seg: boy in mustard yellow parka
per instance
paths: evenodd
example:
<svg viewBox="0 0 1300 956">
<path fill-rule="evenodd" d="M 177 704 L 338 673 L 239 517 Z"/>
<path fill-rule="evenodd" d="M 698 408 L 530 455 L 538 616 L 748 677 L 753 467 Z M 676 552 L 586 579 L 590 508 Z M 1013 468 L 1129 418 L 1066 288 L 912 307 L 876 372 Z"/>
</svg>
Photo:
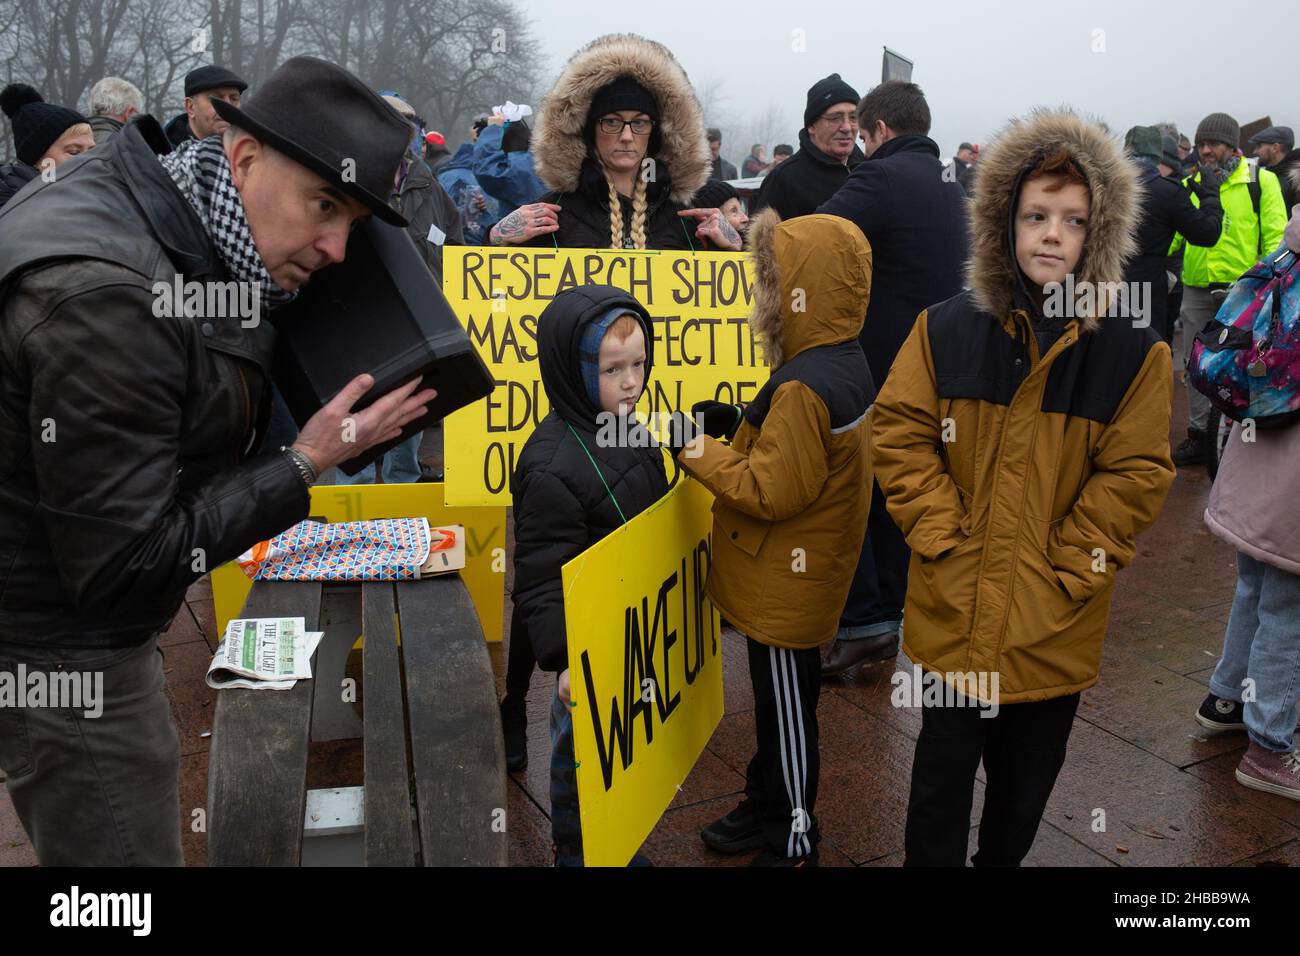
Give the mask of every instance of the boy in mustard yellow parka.
<svg viewBox="0 0 1300 956">
<path fill-rule="evenodd" d="M 814 813 L 819 772 L 816 706 L 820 687 L 820 647 L 834 638 L 865 533 L 872 485 L 865 417 L 875 390 L 858 340 L 871 289 L 871 249 L 858 227 L 836 216 L 805 216 L 784 223 L 769 209 L 752 222 L 749 237 L 755 260 L 756 302 L 750 324 L 772 370 L 769 381 L 745 408 L 710 402 L 694 409 L 709 436 L 733 436 L 730 446 L 704 436 L 678 454 L 679 465 L 716 495 L 708 593 L 725 618 L 745 635 L 755 702 L 757 750 L 747 769 L 745 798 L 735 810 L 706 828 L 701 837 L 715 850 L 734 853 L 763 846 L 755 865 L 800 866 L 816 864 L 818 835 Z"/>
<path fill-rule="evenodd" d="M 902 651 L 945 694 L 933 705 L 925 698 L 913 767 L 906 835 L 907 865 L 961 865 L 965 862 L 975 773 L 983 760 L 987 786 L 975 865 L 1018 865 L 1029 850 L 1061 766 L 1080 693 L 1096 682 L 1116 572 L 1134 558 L 1136 535 L 1154 523 L 1174 478 L 1169 446 L 1171 350 L 1142 319 L 1130 317 L 1123 301 L 1110 305 L 1134 246 L 1132 234 L 1138 198 L 1135 167 L 1103 129 L 1068 112 L 1041 111 L 1010 126 L 980 161 L 979 187 L 972 204 L 968 291 L 923 311 L 894 364 L 872 412 L 873 467 L 888 509 L 912 548 Z"/>
</svg>

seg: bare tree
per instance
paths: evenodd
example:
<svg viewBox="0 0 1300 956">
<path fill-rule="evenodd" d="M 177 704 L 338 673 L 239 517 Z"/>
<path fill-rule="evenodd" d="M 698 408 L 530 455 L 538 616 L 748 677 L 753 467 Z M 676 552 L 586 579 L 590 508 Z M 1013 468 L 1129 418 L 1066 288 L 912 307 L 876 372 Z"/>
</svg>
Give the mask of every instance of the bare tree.
<svg viewBox="0 0 1300 956">
<path fill-rule="evenodd" d="M 453 135 L 466 128 L 472 115 L 510 99 L 527 102 L 535 96 L 540 55 L 529 24 L 514 4 L 505 0 L 329 0 L 314 8 L 302 31 L 303 41 L 325 57 L 348 67 L 376 88 L 391 88 L 400 92 L 431 125 Z"/>
<path fill-rule="evenodd" d="M 201 65 L 217 62 L 239 74 L 255 90 L 286 57 L 307 53 L 343 65 L 375 88 L 398 88 L 432 125 L 453 133 L 466 129 L 471 115 L 508 99 L 533 101 L 541 56 L 530 25 L 514 0 L 118 0 L 0 0 L 0 59 L 4 64 L 4 80 L 31 83 L 50 101 L 76 107 L 92 84 L 106 75 L 120 75 L 137 84 L 145 95 L 145 109 L 161 118 L 181 108 L 183 75 Z M 11 130 L 1 122 L 3 155 L 12 156 Z"/>
<path fill-rule="evenodd" d="M 51 102 L 75 106 L 91 85 L 106 74 L 131 0 L 19 0 L 11 29 L 4 31 L 14 36 L 4 43 L 18 47 L 13 58 L 7 57 L 13 78 L 32 84 Z"/>
<path fill-rule="evenodd" d="M 745 127 L 743 149 L 748 150 L 755 142 L 766 147 L 769 163 L 772 158 L 772 149 L 779 142 L 791 142 L 793 135 L 791 131 L 793 125 L 786 110 L 775 101 L 770 101 L 763 112 L 753 117 Z"/>
</svg>

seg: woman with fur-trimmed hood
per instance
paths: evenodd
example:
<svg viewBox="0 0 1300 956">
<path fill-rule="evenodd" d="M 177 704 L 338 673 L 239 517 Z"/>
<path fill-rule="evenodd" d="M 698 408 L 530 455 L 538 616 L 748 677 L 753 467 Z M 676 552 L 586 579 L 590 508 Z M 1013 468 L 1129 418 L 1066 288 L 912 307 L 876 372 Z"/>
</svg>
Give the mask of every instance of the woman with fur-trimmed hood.
<svg viewBox="0 0 1300 956">
<path fill-rule="evenodd" d="M 733 812 L 705 828 L 701 836 L 710 848 L 732 853 L 764 846 L 760 862 L 792 867 L 815 862 L 818 837 L 813 813 L 818 781 L 818 731 L 816 714 L 821 664 L 819 647 L 834 638 L 867 526 L 872 486 L 866 416 L 874 393 L 870 371 L 858 340 L 869 300 L 872 276 L 872 248 L 855 225 L 839 217 L 813 214 L 784 222 L 769 208 L 750 224 L 749 239 L 755 262 L 755 305 L 749 323 L 772 371 L 766 384 L 745 408 L 713 402 L 698 403 L 693 410 L 708 436 L 677 454 L 679 466 L 715 494 L 709 595 L 721 612 L 746 638 L 755 703 L 757 751 L 747 770 L 746 797 Z M 729 446 L 714 439 L 731 437 Z"/>
<path fill-rule="evenodd" d="M 1133 325 L 1140 303 L 1112 305 L 1131 254 L 1139 194 L 1134 167 L 1101 128 L 1067 111 L 1040 111 L 1010 125 L 982 159 L 972 209 L 968 290 L 921 313 L 876 402 L 872 417 L 873 467 L 888 508 L 911 548 L 903 650 L 915 665 L 911 700 L 923 701 L 922 728 L 915 755 L 906 836 L 908 865 L 962 865 L 965 859 L 975 772 L 982 758 L 989 778 L 976 865 L 1017 865 L 1029 850 L 1061 765 L 1080 692 L 1096 682 L 1116 572 L 1134 558 L 1136 535 L 1154 523 L 1174 477 L 1168 442 L 1172 380 L 1170 349 L 1151 328 Z M 948 705 L 933 704 L 932 684 Z"/>
<path fill-rule="evenodd" d="M 741 249 L 740 237 L 717 209 L 689 209 L 689 199 L 710 178 L 711 158 L 699 105 L 686 73 L 663 45 L 631 34 L 614 34 L 595 39 L 572 57 L 543 103 L 531 143 L 536 174 L 551 191 L 503 219 L 489 234 L 491 243 L 566 248 L 693 249 L 706 237 L 720 248 Z"/>
</svg>

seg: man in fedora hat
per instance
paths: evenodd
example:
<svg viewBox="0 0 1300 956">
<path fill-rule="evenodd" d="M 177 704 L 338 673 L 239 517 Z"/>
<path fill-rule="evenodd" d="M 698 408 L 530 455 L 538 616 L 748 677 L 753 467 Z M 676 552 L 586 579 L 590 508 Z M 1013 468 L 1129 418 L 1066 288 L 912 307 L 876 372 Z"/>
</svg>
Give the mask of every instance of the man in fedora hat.
<svg viewBox="0 0 1300 956">
<path fill-rule="evenodd" d="M 213 107 L 230 126 L 221 136 L 187 142 L 174 154 L 153 117 L 141 117 L 102 147 L 64 165 L 57 181 L 26 191 L 3 209 L 0 231 L 24 238 L 0 246 L 0 462 L 0 763 L 14 805 L 42 865 L 165 865 L 182 863 L 178 797 L 179 741 L 165 694 L 158 638 L 183 608 L 186 590 L 200 575 L 308 516 L 310 486 L 319 472 L 397 436 L 434 395 L 413 381 L 355 413 L 351 407 L 374 383 L 360 375 L 305 424 L 293 447 L 255 454 L 268 419 L 274 325 L 261 314 L 287 302 L 317 269 L 342 260 L 350 228 L 369 214 L 405 226 L 387 201 L 411 128 L 368 87 L 342 68 L 306 57 L 286 61 L 243 108 L 216 99 Z M 4 690 L 32 677 L 70 691 L 16 707 Z"/>
</svg>

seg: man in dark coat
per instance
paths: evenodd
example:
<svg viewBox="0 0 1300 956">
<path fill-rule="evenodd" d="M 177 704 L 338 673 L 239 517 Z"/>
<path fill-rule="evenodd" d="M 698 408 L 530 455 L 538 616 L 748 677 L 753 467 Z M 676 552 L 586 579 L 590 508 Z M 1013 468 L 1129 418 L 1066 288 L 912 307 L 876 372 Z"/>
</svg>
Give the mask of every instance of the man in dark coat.
<svg viewBox="0 0 1300 956">
<path fill-rule="evenodd" d="M 815 211 L 841 216 L 857 224 L 871 245 L 873 256 L 873 284 L 861 340 L 874 381 L 883 387 L 893 361 L 923 308 L 960 293 L 967 250 L 967 198 L 962 186 L 945 175 L 938 145 L 928 137 L 931 113 L 919 86 L 892 80 L 874 88 L 856 109 L 867 160 L 856 167 L 843 186 Z M 836 639 L 822 668 L 825 675 L 841 673 L 863 661 L 894 656 L 898 645 L 910 552 L 903 537 L 884 507 L 885 496 L 875 487 L 867 535 Z"/>
<path fill-rule="evenodd" d="M 1139 180 L 1143 187 L 1137 233 L 1138 251 L 1125 270 L 1125 281 L 1149 284 L 1139 300 L 1149 302 L 1150 315 L 1129 315 L 1136 323 L 1147 322 L 1165 342 L 1170 342 L 1169 294 L 1172 290 L 1167 267 L 1169 249 L 1175 234 L 1181 233 L 1191 245 L 1213 247 L 1220 237 L 1223 213 L 1217 188 L 1211 185 L 1209 176 L 1191 183 L 1191 189 L 1175 178 L 1163 175 L 1159 165 L 1165 157 L 1162 134 L 1156 127 L 1133 127 L 1126 136 L 1125 146 L 1139 168 Z M 1191 200 L 1193 188 L 1200 203 L 1199 209 Z"/>
<path fill-rule="evenodd" d="M 394 94 L 386 94 L 383 99 L 411 124 L 415 133 L 404 157 L 389 202 L 408 221 L 407 230 L 440 287 L 442 282 L 442 253 L 444 245 L 464 245 L 462 222 L 459 211 L 447 192 L 437 180 L 426 161 L 420 158 L 424 146 L 423 131 L 414 107 L 403 98 Z"/>
<path fill-rule="evenodd" d="M 739 178 L 736 167 L 720 156 L 720 152 L 722 141 L 722 135 L 720 130 L 716 128 L 709 128 L 706 135 L 711 154 L 711 168 L 710 179 L 727 181 Z"/>
<path fill-rule="evenodd" d="M 196 139 L 202 139 L 223 131 L 229 125 L 213 104 L 223 102 L 238 108 L 240 99 L 248 84 L 233 72 L 216 64 L 209 64 L 190 71 L 184 79 L 185 107 L 191 135 Z"/>
<path fill-rule="evenodd" d="M 180 742 L 170 714 L 158 641 L 199 576 L 307 517 L 310 485 L 321 471 L 398 435 L 434 395 L 411 382 L 355 414 L 350 409 L 375 383 L 361 375 L 307 422 L 292 448 L 253 455 L 267 422 L 275 328 L 259 311 L 284 305 L 318 268 L 342 260 L 351 227 L 370 214 L 404 226 L 385 201 L 410 132 L 407 125 L 353 75 L 324 61 L 303 57 L 285 62 L 244 109 L 215 102 L 230 128 L 223 136 L 189 142 L 172 154 L 156 120 L 143 116 L 105 144 L 61 166 L 57 181 L 26 189 L 0 212 L 0 232 L 24 236 L 0 249 L 0 462 L 0 672 L 71 675 L 100 685 L 96 700 L 33 708 L 0 708 L 0 764 L 11 799 L 42 865 L 181 865 L 179 789 Z M 337 176 L 348 157 L 356 161 L 355 180 Z M 344 441 L 348 417 L 355 424 L 355 442 Z"/>
<path fill-rule="evenodd" d="M 1273 126 L 1259 132 L 1249 140 L 1262 165 L 1276 174 L 1282 188 L 1285 210 L 1289 217 L 1291 209 L 1300 201 L 1300 190 L 1297 186 L 1297 175 L 1300 171 L 1300 149 L 1295 148 L 1294 130 L 1285 126 Z"/>
<path fill-rule="evenodd" d="M 804 117 L 805 128 L 799 131 L 800 148 L 792 157 L 772 169 L 765 178 L 749 212 L 751 216 L 771 205 L 784 220 L 813 213 L 841 187 L 864 157 L 855 142 L 858 134 L 856 111 L 858 93 L 835 73 L 813 84 L 808 93 Z"/>
<path fill-rule="evenodd" d="M 950 165 L 953 170 L 952 176 L 963 188 L 969 194 L 971 190 L 971 181 L 974 174 L 977 157 L 974 145 L 967 142 L 962 142 Z"/>
</svg>

